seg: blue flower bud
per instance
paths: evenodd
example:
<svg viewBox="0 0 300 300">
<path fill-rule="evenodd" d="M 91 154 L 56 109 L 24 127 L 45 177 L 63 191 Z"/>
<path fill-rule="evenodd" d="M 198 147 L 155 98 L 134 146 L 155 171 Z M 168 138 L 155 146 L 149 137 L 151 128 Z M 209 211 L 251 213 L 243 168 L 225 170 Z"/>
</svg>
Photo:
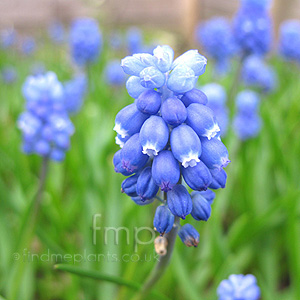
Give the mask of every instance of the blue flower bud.
<svg viewBox="0 0 300 300">
<path fill-rule="evenodd" d="M 209 170 L 203 162 L 199 161 L 196 166 L 192 167 L 183 168 L 181 169 L 183 177 L 188 186 L 192 189 L 197 191 L 206 190 L 211 183 L 212 182 L 212 178 L 211 174 Z"/>
<path fill-rule="evenodd" d="M 211 83 L 204 85 L 201 89 L 203 93 L 207 96 L 208 101 L 207 105 L 213 110 L 216 108 L 224 108 L 224 107 L 226 104 L 227 96 L 224 87 L 219 84 L 215 83 Z"/>
<path fill-rule="evenodd" d="M 169 137 L 169 130 L 167 125 L 161 117 L 157 116 L 152 116 L 146 120 L 141 128 L 139 136 L 140 140 L 140 143 L 143 148 L 143 153 L 148 155 L 151 157 L 158 155 L 158 152 L 164 149 L 167 144 Z"/>
<path fill-rule="evenodd" d="M 65 151 L 69 149 L 70 145 L 70 139 L 68 134 L 64 133 L 57 133 L 54 137 L 54 142 L 57 144 L 55 145 Z"/>
<path fill-rule="evenodd" d="M 131 136 L 126 136 L 124 139 L 121 135 L 117 134 L 117 136 L 115 138 L 115 143 L 121 147 L 119 148 L 123 148 L 123 147 L 126 142 L 130 137 Z"/>
<path fill-rule="evenodd" d="M 159 70 L 164 73 L 170 70 L 174 57 L 174 52 L 172 48 L 168 46 L 164 45 L 162 46 L 157 46 L 153 51 L 154 56 L 157 58 L 157 62 L 156 64 Z"/>
<path fill-rule="evenodd" d="M 207 96 L 201 90 L 194 88 L 193 89 L 183 94 L 181 100 L 187 108 L 190 104 L 194 103 L 198 103 L 201 104 L 206 105 L 208 101 Z"/>
<path fill-rule="evenodd" d="M 202 145 L 202 153 L 200 157 L 200 158 L 205 164 L 209 169 L 216 169 L 214 168 L 221 170 L 221 168 L 225 168 L 230 162 L 228 158 L 228 153 L 227 149 L 223 143 L 217 138 L 213 138 L 209 141 L 206 137 L 201 139 Z"/>
<path fill-rule="evenodd" d="M 252 274 L 244 275 L 241 274 L 239 275 L 232 274 L 234 275 L 230 275 L 228 279 L 222 281 L 219 286 L 217 290 L 218 298 L 220 300 L 232 300 L 236 299 L 245 300 L 256 300 L 260 299 L 260 289 L 257 284 L 256 278 Z"/>
<path fill-rule="evenodd" d="M 157 92 L 153 90 L 147 90 L 140 94 L 136 102 L 136 105 L 139 110 L 143 113 L 153 115 L 157 114 L 160 108 L 162 99 L 160 93 Z"/>
<path fill-rule="evenodd" d="M 238 137 L 242 140 L 245 140 L 256 137 L 259 133 L 261 129 L 262 123 L 260 116 L 255 113 L 250 114 L 238 113 L 235 117 L 233 121 L 233 127 L 234 131 Z"/>
<path fill-rule="evenodd" d="M 125 144 L 123 148 L 122 147 L 121 156 L 122 168 L 129 172 L 135 172 L 139 170 L 145 166 L 148 160 L 148 156 L 142 153 L 142 148 L 139 141 L 139 134 L 137 133 L 128 139 L 128 140 Z"/>
<path fill-rule="evenodd" d="M 161 112 L 162 118 L 163 118 L 165 122 L 172 126 L 177 126 L 181 124 L 186 120 L 187 116 L 187 112 L 186 108 L 182 102 L 176 97 L 171 97 L 167 99 L 162 103 Z"/>
<path fill-rule="evenodd" d="M 180 170 L 178 162 L 174 157 L 171 151 L 165 150 L 163 151 L 162 151 L 154 158 L 152 168 L 152 176 L 156 184 L 160 187 L 162 191 L 168 192 L 170 190 L 176 185 L 179 180 L 180 176 Z"/>
<path fill-rule="evenodd" d="M 201 143 L 199 138 L 192 128 L 187 125 L 183 124 L 172 130 L 171 135 L 170 142 L 172 151 L 175 158 L 182 163 L 182 165 L 186 168 L 189 166 L 193 167 L 200 161 L 199 158 L 201 154 Z"/>
<path fill-rule="evenodd" d="M 55 161 L 60 162 L 64 160 L 65 158 L 65 153 L 64 151 L 57 148 L 55 149 L 53 149 L 50 154 L 50 159 L 54 160 Z"/>
<path fill-rule="evenodd" d="M 184 225 L 179 229 L 178 234 L 180 238 L 185 245 L 189 247 L 197 247 L 197 246 L 199 243 L 199 239 L 200 237 L 198 232 L 197 231 L 191 224 L 188 223 Z"/>
<path fill-rule="evenodd" d="M 213 111 L 208 107 L 204 105 L 195 103 L 190 104 L 187 109 L 188 114 L 186 122 L 199 136 L 203 137 L 207 137 L 209 140 L 217 135 L 220 131 L 220 129 L 216 121 Z"/>
<path fill-rule="evenodd" d="M 115 125 L 113 129 L 114 130 L 123 138 L 127 137 L 139 132 L 144 122 L 149 116 L 140 112 L 137 108 L 135 104 L 133 103 L 123 108 L 117 115 L 115 119 Z"/>
<path fill-rule="evenodd" d="M 162 234 L 162 235 L 171 231 L 172 230 L 175 218 L 173 214 L 170 212 L 169 208 L 165 205 L 161 205 L 157 207 L 155 214 L 153 223 L 155 230 Z"/>
<path fill-rule="evenodd" d="M 136 204 L 140 206 L 144 206 L 150 204 L 155 200 L 154 198 L 145 200 L 143 200 L 138 196 L 136 197 L 131 197 L 131 198 Z"/>
<path fill-rule="evenodd" d="M 194 219 L 198 221 L 207 221 L 209 218 L 211 214 L 211 206 L 209 202 L 199 193 L 201 192 L 194 192 L 190 195 L 192 196 L 193 208 L 191 214 Z"/>
<path fill-rule="evenodd" d="M 258 107 L 260 103 L 260 99 L 258 94 L 256 92 L 249 90 L 246 90 L 239 92 L 236 98 L 236 103 L 237 111 L 246 115 L 252 115 L 252 114 L 257 112 L 258 111 Z"/>
<path fill-rule="evenodd" d="M 141 61 L 138 57 L 132 56 L 128 56 L 121 60 L 121 66 L 126 74 L 135 76 L 139 76 L 140 72 L 145 68 L 145 64 L 141 62 Z"/>
<path fill-rule="evenodd" d="M 191 193 L 192 198 L 194 193 L 198 193 L 207 200 L 207 202 L 211 205 L 213 202 L 215 198 L 215 193 L 211 190 L 207 189 L 209 190 L 198 192 L 196 191 Z"/>
<path fill-rule="evenodd" d="M 144 66 L 144 68 L 150 67 L 151 66 L 156 67 L 157 62 L 157 58 L 154 56 L 148 53 L 137 53 L 132 55 L 134 56 L 132 57 L 138 58 Z"/>
<path fill-rule="evenodd" d="M 125 176 L 128 176 L 133 174 L 135 172 L 129 172 L 122 167 L 121 152 L 123 150 L 118 150 L 114 155 L 113 159 L 114 169 L 116 173 L 120 173 Z"/>
<path fill-rule="evenodd" d="M 146 167 L 141 173 L 138 178 L 136 188 L 137 193 L 140 197 L 142 201 L 153 198 L 157 193 L 159 189 L 159 188 L 155 183 L 152 177 L 152 172 L 151 167 Z"/>
<path fill-rule="evenodd" d="M 164 74 L 159 71 L 156 67 L 151 66 L 144 69 L 140 73 L 140 79 L 141 79 L 140 83 L 144 88 L 148 88 L 152 89 L 155 88 L 159 88 L 163 86 L 165 82 L 166 79 Z"/>
<path fill-rule="evenodd" d="M 105 68 L 104 75 L 105 73 L 105 81 L 110 85 L 114 86 L 118 86 L 123 85 L 123 84 L 125 81 L 127 76 L 124 74 L 123 69 L 122 69 L 118 60 L 113 60 L 109 62 L 108 63 Z"/>
<path fill-rule="evenodd" d="M 179 65 L 171 72 L 167 81 L 167 87 L 174 92 L 180 94 L 182 94 L 194 88 L 197 80 L 198 78 L 195 74 L 193 70 L 191 68 L 184 64 L 180 65 Z"/>
<path fill-rule="evenodd" d="M 173 187 L 173 189 L 167 192 L 167 203 L 169 208 L 173 215 L 177 216 L 183 219 L 185 219 L 185 217 L 191 213 L 192 209 L 192 201 L 188 191 L 187 190 L 182 184 L 178 184 Z"/>
<path fill-rule="evenodd" d="M 195 75 L 198 76 L 202 75 L 205 71 L 207 63 L 207 59 L 198 52 L 198 50 L 189 50 L 180 56 L 173 62 L 172 69 L 173 69 L 180 65 L 185 65 L 187 66 L 193 70 Z"/>
<path fill-rule="evenodd" d="M 216 169 L 212 169 L 210 170 L 212 177 L 212 182 L 208 188 L 215 189 L 225 188 L 227 177 L 227 176 L 226 172 L 222 169 L 220 170 Z"/>
<path fill-rule="evenodd" d="M 122 182 L 121 189 L 122 193 L 126 193 L 128 196 L 133 197 L 139 196 L 137 194 L 137 182 L 139 175 L 135 174 L 127 178 Z"/>
<path fill-rule="evenodd" d="M 128 92 L 128 93 L 131 97 L 136 99 L 137 98 L 145 91 L 149 90 L 145 88 L 141 85 L 140 80 L 140 78 L 135 76 L 130 76 L 126 83 L 126 88 Z"/>
<path fill-rule="evenodd" d="M 40 140 L 35 143 L 35 149 L 34 149 L 36 153 L 42 156 L 47 156 L 50 152 L 51 148 L 49 143 L 47 141 L 43 140 Z"/>
</svg>

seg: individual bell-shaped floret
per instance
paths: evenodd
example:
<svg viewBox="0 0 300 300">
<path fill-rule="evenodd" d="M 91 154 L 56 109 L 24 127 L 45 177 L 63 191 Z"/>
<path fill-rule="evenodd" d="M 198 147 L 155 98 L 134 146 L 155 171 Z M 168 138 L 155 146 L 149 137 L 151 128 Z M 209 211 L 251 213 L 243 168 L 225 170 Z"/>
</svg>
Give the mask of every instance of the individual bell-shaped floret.
<svg viewBox="0 0 300 300">
<path fill-rule="evenodd" d="M 148 160 L 148 156 L 142 153 L 142 148 L 139 141 L 139 134 L 137 133 L 130 138 L 128 140 L 125 144 L 122 150 L 121 155 L 122 168 L 129 172 L 135 172 L 139 170 L 145 166 Z"/>
<path fill-rule="evenodd" d="M 136 187 L 136 191 L 138 195 L 141 199 L 143 201 L 153 198 L 157 193 L 159 189 L 159 188 L 155 183 L 152 177 L 152 171 L 151 167 L 146 167 L 141 173 L 138 178 Z"/>
<path fill-rule="evenodd" d="M 157 46 L 153 51 L 154 56 L 157 58 L 157 62 L 156 64 L 159 70 L 164 73 L 170 70 L 174 57 L 174 52 L 172 48 L 166 45 L 162 45 L 164 46 Z"/>
<path fill-rule="evenodd" d="M 156 184 L 160 187 L 162 191 L 167 192 L 173 188 L 177 183 L 179 181 L 180 175 L 180 169 L 178 161 L 175 159 L 171 151 L 165 150 L 163 150 L 154 158 L 152 168 L 152 176 Z"/>
<path fill-rule="evenodd" d="M 200 157 L 201 161 L 203 161 L 208 168 L 211 169 L 219 169 L 219 170 L 226 167 L 230 162 L 228 158 L 228 152 L 226 146 L 217 138 L 213 138 L 209 141 L 206 137 L 201 139 L 202 145 L 202 153 Z"/>
<path fill-rule="evenodd" d="M 121 155 L 122 151 L 122 149 L 119 149 L 114 155 L 113 159 L 114 169 L 116 173 L 120 173 L 125 176 L 128 176 L 133 174 L 134 172 L 132 171 L 130 172 L 123 168 L 122 163 Z"/>
<path fill-rule="evenodd" d="M 159 152 L 164 149 L 168 141 L 169 137 L 169 130 L 167 125 L 161 117 L 157 116 L 152 116 L 145 121 L 140 131 L 139 137 L 140 139 L 140 143 L 143 149 L 143 153 L 148 155 L 151 157 L 158 155 Z"/>
<path fill-rule="evenodd" d="M 214 189 L 226 188 L 225 187 L 227 179 L 227 175 L 225 171 L 222 168 L 221 170 L 217 169 L 210 169 L 210 170 L 212 177 L 212 181 L 209 187 L 209 188 Z"/>
<path fill-rule="evenodd" d="M 165 121 L 167 123 L 172 126 L 177 126 L 181 124 L 186 120 L 187 116 L 187 112 L 186 108 L 182 102 L 181 100 L 180 100 L 176 97 L 170 97 L 163 102 L 161 109 L 161 113 L 162 117 Z"/>
<path fill-rule="evenodd" d="M 159 71 L 156 67 L 151 66 L 144 69 L 140 74 L 140 84 L 145 88 L 153 89 L 162 87 L 164 84 L 166 79 L 164 74 Z"/>
<path fill-rule="evenodd" d="M 183 167 L 195 166 L 200 161 L 199 158 L 201 154 L 201 144 L 200 140 L 198 136 L 192 128 L 184 124 L 172 129 L 170 141 L 173 154 L 176 159 L 182 163 Z"/>
<path fill-rule="evenodd" d="M 58 148 L 54 148 L 53 150 L 52 148 L 50 155 L 50 159 L 57 162 L 60 162 L 64 160 L 66 155 L 64 151 Z"/>
<path fill-rule="evenodd" d="M 202 161 L 200 161 L 194 167 L 190 167 L 184 168 L 183 166 L 181 170 L 184 179 L 187 184 L 191 189 L 199 191 L 205 190 L 208 188 L 212 181 L 212 177 L 210 171 Z"/>
<path fill-rule="evenodd" d="M 180 65 L 179 65 L 171 72 L 167 81 L 167 87 L 172 91 L 179 94 L 182 94 L 193 89 L 195 85 L 198 78 L 195 74 L 193 70 L 191 68 L 184 64 Z"/>
<path fill-rule="evenodd" d="M 134 56 L 128 56 L 121 60 L 121 66 L 126 74 L 135 76 L 139 76 L 140 72 L 146 67 L 145 65 L 138 57 Z"/>
<path fill-rule="evenodd" d="M 207 221 L 209 218 L 211 214 L 211 204 L 202 196 L 200 192 L 192 192 L 191 196 L 193 204 L 193 208 L 191 214 L 194 219 L 198 221 Z"/>
<path fill-rule="evenodd" d="M 194 88 L 193 89 L 183 94 L 182 98 L 181 96 L 181 101 L 183 102 L 186 107 L 188 107 L 190 104 L 195 103 L 206 105 L 208 101 L 208 99 L 205 93 L 204 94 L 201 90 Z"/>
<path fill-rule="evenodd" d="M 259 95 L 255 92 L 250 90 L 245 90 L 240 92 L 239 92 L 236 98 L 235 103 L 236 101 L 236 106 L 238 113 L 242 113 L 245 115 L 252 115 L 252 114 L 257 112 L 260 103 L 260 99 Z"/>
<path fill-rule="evenodd" d="M 220 131 L 220 130 L 213 112 L 210 108 L 206 106 L 201 104 L 194 103 L 190 105 L 189 105 L 187 109 L 188 114 L 186 122 L 199 136 L 203 137 L 207 137 L 209 140 L 217 135 Z"/>
<path fill-rule="evenodd" d="M 140 94 L 136 102 L 137 107 L 142 113 L 152 115 L 156 115 L 158 112 L 160 108 L 161 104 L 161 94 L 153 90 L 147 90 Z"/>
<path fill-rule="evenodd" d="M 131 97 L 136 99 L 137 98 L 145 91 L 149 90 L 148 89 L 143 87 L 140 83 L 140 78 L 135 76 L 130 76 L 132 77 L 129 77 L 126 83 L 126 88 L 128 92 L 128 93 Z"/>
<path fill-rule="evenodd" d="M 38 155 L 43 156 L 48 156 L 49 152 L 50 154 L 51 149 L 50 145 L 47 141 L 43 140 L 38 140 L 34 145 L 34 150 Z"/>
<path fill-rule="evenodd" d="M 201 196 L 205 198 L 210 204 L 212 204 L 215 198 L 215 193 L 211 190 L 207 189 L 209 190 L 199 192 Z M 196 192 L 197 191 L 193 192 L 192 191 L 191 196 L 193 196 L 193 193 L 198 193 Z"/>
<path fill-rule="evenodd" d="M 115 123 L 114 130 L 123 138 L 127 137 L 139 132 L 144 122 L 149 116 L 149 115 L 144 114 L 139 111 L 134 103 L 123 108 L 117 115 L 115 119 Z"/>
<path fill-rule="evenodd" d="M 188 223 L 179 228 L 178 235 L 184 244 L 188 247 L 197 247 L 199 243 L 199 240 L 200 236 L 196 229 L 190 224 Z"/>
<path fill-rule="evenodd" d="M 185 187 L 181 184 L 177 184 L 179 185 L 174 186 L 172 190 L 168 191 L 167 196 L 167 203 L 169 208 L 173 215 L 177 216 L 183 219 L 185 219 L 185 217 L 191 213 L 192 209 L 192 202 L 191 197 L 189 193 Z"/>
<path fill-rule="evenodd" d="M 198 50 L 189 50 L 180 56 L 173 62 L 172 67 L 173 69 L 180 65 L 185 65 L 192 69 L 193 70 L 195 75 L 198 76 L 204 74 L 206 67 L 207 63 L 207 59 L 198 52 Z"/>
<path fill-rule="evenodd" d="M 137 195 L 137 182 L 139 175 L 135 174 L 127 178 L 122 182 L 121 189 L 122 193 L 126 193 L 128 196 L 132 197 L 136 197 Z"/>
<path fill-rule="evenodd" d="M 161 234 L 162 235 L 171 231 L 172 230 L 175 218 L 174 216 L 166 205 L 161 205 L 157 207 L 154 218 L 153 223 L 155 230 Z"/>
</svg>

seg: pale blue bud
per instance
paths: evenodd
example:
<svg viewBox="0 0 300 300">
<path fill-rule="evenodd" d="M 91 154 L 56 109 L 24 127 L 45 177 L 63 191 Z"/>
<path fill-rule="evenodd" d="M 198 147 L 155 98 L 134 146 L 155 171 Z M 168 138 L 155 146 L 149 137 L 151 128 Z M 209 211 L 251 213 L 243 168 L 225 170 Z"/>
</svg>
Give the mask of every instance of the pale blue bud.
<svg viewBox="0 0 300 300">
<path fill-rule="evenodd" d="M 159 71 L 156 67 L 151 66 L 146 68 L 141 72 L 140 73 L 140 83 L 144 88 L 148 88 L 152 89 L 154 88 L 158 88 L 162 87 L 165 83 L 166 77 L 165 79 L 165 75 Z"/>
<path fill-rule="evenodd" d="M 174 52 L 172 48 L 166 45 L 162 45 L 164 46 L 157 46 L 153 51 L 154 56 L 157 58 L 157 62 L 156 64 L 159 70 L 164 73 L 170 70 L 174 57 Z"/>
</svg>

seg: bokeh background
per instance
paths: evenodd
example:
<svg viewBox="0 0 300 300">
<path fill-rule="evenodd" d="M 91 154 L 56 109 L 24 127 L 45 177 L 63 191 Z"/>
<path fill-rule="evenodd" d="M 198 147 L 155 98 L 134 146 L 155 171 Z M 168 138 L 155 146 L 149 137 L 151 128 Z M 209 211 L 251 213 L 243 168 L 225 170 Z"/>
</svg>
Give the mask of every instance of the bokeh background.
<svg viewBox="0 0 300 300">
<path fill-rule="evenodd" d="M 0 293 L 6 300 L 44 299 L 132 299 L 134 291 L 125 287 L 56 270 L 54 266 L 60 260 L 49 259 L 41 260 L 41 254 L 49 254 L 104 254 L 100 261 L 63 262 L 80 267 L 142 283 L 155 264 L 153 244 L 139 245 L 136 252 L 134 246 L 134 227 L 151 226 L 156 206 L 138 206 L 119 190 L 123 177 L 113 171 L 112 158 L 118 147 L 115 143 L 114 119 L 117 112 L 132 101 L 125 88 L 125 84 L 114 86 L 108 83 L 105 68 L 109 61 L 128 55 L 128 47 L 114 50 L 111 41 L 116 32 L 125 42 L 128 29 L 134 26 L 140 30 L 144 46 L 148 48 L 160 44 L 170 44 L 178 55 L 185 50 L 195 48 L 205 55 L 193 36 L 197 22 L 219 15 L 230 18 L 237 12 L 239 0 L 209 0 L 130 0 L 89 1 L 71 0 L 1 0 L 0 5 L 0 29 L 14 28 L 22 39 L 35 37 L 35 50 L 26 54 L 20 52 L 20 44 L 11 50 L 0 49 L 0 70 L 11 66 L 15 72 L 14 80 L 8 83 L 2 78 L 0 85 Z M 216 290 L 220 282 L 231 274 L 250 273 L 256 275 L 264 300 L 300 300 L 300 294 L 300 105 L 299 66 L 286 61 L 277 55 L 278 28 L 283 20 L 293 18 L 300 19 L 300 0 L 274 0 L 271 10 L 274 26 L 274 43 L 266 59 L 277 73 L 278 80 L 274 92 L 262 96 L 260 111 L 263 123 L 259 136 L 242 142 L 230 127 L 223 141 L 227 147 L 232 163 L 227 167 L 228 179 L 226 189 L 217 191 L 210 221 L 196 224 L 189 216 L 188 221 L 195 225 L 201 234 L 198 248 L 188 248 L 178 239 L 171 264 L 156 289 L 171 299 L 217 299 Z M 54 71 L 62 83 L 70 80 L 78 70 L 71 61 L 67 38 L 71 20 L 88 16 L 98 19 L 104 40 L 103 50 L 98 61 L 87 69 L 88 87 L 80 113 L 71 117 L 76 129 L 65 162 L 51 164 L 41 205 L 36 217 L 30 207 L 37 188 L 41 158 L 35 155 L 28 156 L 21 152 L 21 134 L 16 125 L 19 114 L 24 110 L 25 101 L 22 95 L 22 86 L 27 76 L 35 72 Z M 235 112 L 232 85 L 240 92 L 246 86 L 237 83 L 235 75 L 239 59 L 233 59 L 227 75 L 215 77 L 212 63 L 208 60 L 207 72 L 198 80 L 200 85 L 216 82 L 222 85 L 230 96 L 228 103 L 231 115 Z M 96 246 L 92 241 L 93 214 L 102 214 L 97 224 L 102 227 L 127 227 L 130 232 L 130 243 L 121 233 L 117 244 L 111 233 L 105 246 L 103 230 L 98 232 Z M 63 23 L 67 39 L 59 45 L 49 38 L 48 27 L 55 20 Z M 136 254 L 142 258 L 138 261 L 134 259 L 115 261 L 110 255 L 118 256 Z M 145 231 L 139 236 L 146 241 L 150 238 Z M 28 252 L 40 255 L 28 260 Z"/>
</svg>

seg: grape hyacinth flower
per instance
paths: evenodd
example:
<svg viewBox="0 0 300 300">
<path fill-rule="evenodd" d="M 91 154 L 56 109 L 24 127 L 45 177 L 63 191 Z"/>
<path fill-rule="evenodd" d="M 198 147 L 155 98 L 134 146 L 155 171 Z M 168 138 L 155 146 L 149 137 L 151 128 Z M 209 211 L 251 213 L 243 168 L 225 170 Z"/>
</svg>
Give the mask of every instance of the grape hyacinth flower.
<svg viewBox="0 0 300 300">
<path fill-rule="evenodd" d="M 218 287 L 217 292 L 218 296 L 218 300 L 260 300 L 260 289 L 257 284 L 255 276 L 250 274 L 246 275 L 241 274 L 237 275 L 234 274 L 229 276 L 229 278 L 222 281 Z"/>
<path fill-rule="evenodd" d="M 33 54 L 36 49 L 36 42 L 34 38 L 32 37 L 25 37 L 27 38 L 23 39 L 21 46 L 21 50 L 24 55 L 28 56 Z"/>
<path fill-rule="evenodd" d="M 123 71 L 118 60 L 114 60 L 107 63 L 104 73 L 105 75 L 105 80 L 109 85 L 114 86 L 119 86 L 124 84 L 126 80 L 126 76 Z"/>
<path fill-rule="evenodd" d="M 84 101 L 84 97 L 87 91 L 87 80 L 85 75 L 83 74 L 78 74 L 80 75 L 76 75 L 73 79 L 69 81 L 64 84 L 65 100 L 65 107 L 68 113 L 70 114 L 74 114 L 79 112 L 82 106 Z"/>
<path fill-rule="evenodd" d="M 237 95 L 236 100 L 236 105 L 237 111 L 233 121 L 233 128 L 236 134 L 241 140 L 245 140 L 256 137 L 259 133 L 261 129 L 262 123 L 261 118 L 259 115 L 258 111 L 260 100 L 259 96 L 254 92 L 250 90 L 244 90 Z"/>
<path fill-rule="evenodd" d="M 16 31 L 12 28 L 7 28 L 9 29 L 2 30 L 1 33 L 1 46 L 3 49 L 7 49 L 15 45 L 17 40 L 17 35 Z"/>
<path fill-rule="evenodd" d="M 226 18 L 220 17 L 216 17 L 207 21 L 203 24 L 199 24 L 196 29 L 196 39 L 198 43 L 202 46 L 204 50 L 208 55 L 214 59 L 215 63 L 216 72 L 219 74 L 223 74 L 227 72 L 229 68 L 229 62 L 231 57 L 235 54 L 237 49 L 235 43 L 230 22 Z"/>
<path fill-rule="evenodd" d="M 262 57 L 254 55 L 250 55 L 252 56 L 247 57 L 243 63 L 241 73 L 241 77 L 245 85 L 251 87 L 255 87 L 265 93 L 270 93 L 275 89 L 277 81 L 276 73 L 272 67 L 267 65 L 264 61 Z"/>
<path fill-rule="evenodd" d="M 11 66 L 7 66 L 1 70 L 1 77 L 3 82 L 7 84 L 13 84 L 18 79 L 18 75 L 16 70 L 15 68 Z"/>
<path fill-rule="evenodd" d="M 243 56 L 254 54 L 263 55 L 267 53 L 270 49 L 272 41 L 272 24 L 271 19 L 269 13 L 269 5 L 271 1 L 267 0 L 262 1 L 256 0 L 241 0 L 241 6 L 235 17 L 233 21 L 233 27 L 235 39 L 238 46 Z"/>
<path fill-rule="evenodd" d="M 213 111 L 216 118 L 216 120 L 220 129 L 220 133 L 219 131 L 220 136 L 225 136 L 227 132 L 228 125 L 229 119 L 229 113 L 228 109 L 226 105 L 227 99 L 226 91 L 225 91 L 224 87 L 216 83 L 210 83 L 201 87 L 202 92 L 207 96 L 208 101 L 207 106 Z"/>
<path fill-rule="evenodd" d="M 48 32 L 50 38 L 54 43 L 59 44 L 63 43 L 65 40 L 65 31 L 64 27 L 62 23 L 58 21 L 54 21 L 49 25 Z"/>
<path fill-rule="evenodd" d="M 46 158 L 56 161 L 62 161 L 65 157 L 65 153 L 70 147 L 70 137 L 74 132 L 74 127 L 68 116 L 64 103 L 64 91 L 63 86 L 58 80 L 54 73 L 49 72 L 44 75 L 36 76 L 29 76 L 23 86 L 23 95 L 26 100 L 26 111 L 21 114 L 18 119 L 18 126 L 23 135 L 23 151 L 27 154 L 35 153 Z"/>
<path fill-rule="evenodd" d="M 70 42 L 71 54 L 74 62 L 81 67 L 94 62 L 98 59 L 102 48 L 102 36 L 100 31 L 96 20 L 87 18 L 75 20 L 72 24 L 70 34 Z"/>
<path fill-rule="evenodd" d="M 189 50 L 174 60 L 174 52 L 171 47 L 164 45 L 154 48 L 153 54 L 145 53 L 134 54 L 123 59 L 121 65 L 125 73 L 130 76 L 126 85 L 129 94 L 135 98 L 135 102 L 122 109 L 116 116 L 114 129 L 117 133 L 116 142 L 121 146 L 121 150 L 117 151 L 113 160 L 115 171 L 129 177 L 122 183 L 122 190 L 131 197 L 133 201 L 140 205 L 155 198 L 164 203 L 158 207 L 154 219 L 154 226 L 162 236 L 173 228 L 179 229 L 179 218 L 185 219 L 191 212 L 197 220 L 208 220 L 214 195 L 208 188 L 216 189 L 225 187 L 227 175 L 223 169 L 229 162 L 227 149 L 220 139 L 219 134 L 220 130 L 215 117 L 213 110 L 207 106 L 207 97 L 203 92 L 195 88 L 197 80 L 205 71 L 207 59 L 195 50 Z M 199 233 L 187 223 L 179 231 L 179 236 L 187 246 L 196 246 L 199 242 Z M 191 196 L 189 188 L 199 192 L 208 191 L 200 196 Z M 161 199 L 157 194 L 159 190 L 165 195 Z"/>
<path fill-rule="evenodd" d="M 279 52 L 281 56 L 285 59 L 289 61 L 293 61 L 299 63 L 300 63 L 300 21 L 296 20 L 289 20 L 284 22 L 283 22 L 280 27 L 279 42 Z"/>
</svg>

